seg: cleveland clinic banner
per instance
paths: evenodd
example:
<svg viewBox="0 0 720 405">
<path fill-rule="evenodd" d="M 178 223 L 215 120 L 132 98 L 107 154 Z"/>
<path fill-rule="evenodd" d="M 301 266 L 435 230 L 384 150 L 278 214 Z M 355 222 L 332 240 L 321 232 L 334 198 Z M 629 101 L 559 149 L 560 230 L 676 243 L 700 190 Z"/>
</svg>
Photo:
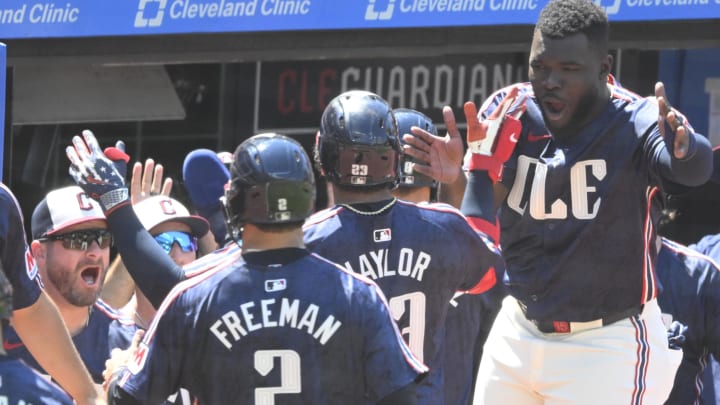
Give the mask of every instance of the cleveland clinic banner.
<svg viewBox="0 0 720 405">
<path fill-rule="evenodd" d="M 534 24 L 546 1 L 534 0 L 71 0 L 63 1 L 1 0 L 0 5 L 0 39 L 140 35 L 195 33 L 346 29 L 433 27 L 516 24 Z M 720 18 L 720 0 L 596 0 L 607 12 L 612 21 L 690 20 Z"/>
</svg>

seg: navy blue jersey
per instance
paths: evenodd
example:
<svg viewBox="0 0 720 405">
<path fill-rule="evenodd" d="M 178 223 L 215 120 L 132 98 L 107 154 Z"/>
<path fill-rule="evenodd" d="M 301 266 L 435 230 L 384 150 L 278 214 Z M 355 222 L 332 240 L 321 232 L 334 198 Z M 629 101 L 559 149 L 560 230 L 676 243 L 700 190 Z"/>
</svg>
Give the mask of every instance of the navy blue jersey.
<svg viewBox="0 0 720 405">
<path fill-rule="evenodd" d="M 388 298 L 392 314 L 410 347 L 430 368 L 430 373 L 421 384 L 418 397 L 421 403 L 443 403 L 443 358 L 442 351 L 445 339 L 445 322 L 450 300 L 457 291 L 471 290 L 494 265 L 502 269 L 499 253 L 490 240 L 476 233 L 458 211 L 444 204 L 416 204 L 399 200 L 390 207 L 374 215 L 359 214 L 353 209 L 341 205 L 316 213 L 307 220 L 305 226 L 305 243 L 310 250 L 342 265 L 348 270 L 369 277 L 377 283 Z M 386 205 L 386 201 L 374 205 Z"/>
<path fill-rule="evenodd" d="M 213 253 L 195 261 L 189 266 L 204 266 L 214 262 L 214 269 L 205 271 L 177 285 L 164 301 L 141 343 L 134 362 L 122 373 L 118 385 L 143 403 L 157 403 L 181 386 L 187 388 L 203 404 L 253 403 L 314 404 L 363 404 L 367 399 L 375 401 L 410 384 L 428 369 L 414 357 L 403 341 L 390 315 L 384 296 L 371 280 L 355 275 L 316 255 L 297 249 L 302 255 L 286 264 L 251 264 L 237 254 Z M 277 251 L 262 252 L 275 255 Z"/>
<path fill-rule="evenodd" d="M 446 320 L 446 338 L 444 350 L 445 365 L 445 405 L 462 405 L 469 404 L 471 399 L 484 343 L 503 300 L 506 295 L 503 283 L 498 283 L 489 291 L 482 294 L 460 294 L 451 300 Z M 502 280 L 502 273 L 497 278 Z"/>
<path fill-rule="evenodd" d="M 102 374 L 105 367 L 105 361 L 110 358 L 111 351 L 115 348 L 125 349 L 129 347 L 133 336 L 137 328 L 133 321 L 107 305 L 100 298 L 90 310 L 90 315 L 87 326 L 71 338 L 82 360 L 94 381 L 101 384 L 104 380 Z M 5 346 L 8 356 L 22 359 L 37 370 L 44 371 L 20 340 L 15 330 L 10 327 L 5 332 Z"/>
<path fill-rule="evenodd" d="M 37 269 L 27 244 L 23 221 L 23 216 L 18 202 L 12 193 L 4 184 L 0 183 L 0 233 L 0 260 L 6 276 L 13 288 L 13 308 L 17 310 L 25 308 L 35 303 L 39 297 L 40 291 L 39 279 Z"/>
<path fill-rule="evenodd" d="M 28 366 L 21 360 L 8 357 L 0 354 L 0 404 L 15 405 L 74 405 L 73 401 L 60 387 L 49 381 L 43 376 Z"/>
<path fill-rule="evenodd" d="M 669 168 L 670 156 L 657 127 L 658 105 L 654 99 L 640 97 L 622 88 L 608 84 L 612 94 L 603 111 L 570 139 L 554 139 L 544 125 L 540 110 L 529 83 L 521 84 L 520 94 L 528 94 L 527 110 L 521 119 L 523 128 L 513 154 L 503 169 L 502 182 L 510 192 L 500 208 L 501 244 L 507 267 L 506 283 L 510 294 L 527 306 L 527 319 L 550 321 L 590 321 L 623 311 L 653 299 L 658 293 L 653 267 L 657 252 L 653 244 L 656 235 L 655 224 L 660 214 L 651 204 L 653 195 L 664 185 L 689 183 L 696 174 Z M 484 117 L 490 114 L 508 91 L 506 87 L 490 98 L 479 114 Z M 685 167 L 673 160 L 673 167 Z"/>
<path fill-rule="evenodd" d="M 482 327 L 488 317 L 494 318 L 495 312 L 490 308 L 487 294 L 462 294 L 453 299 L 447 313 L 446 324 L 446 333 L 443 351 L 444 355 L 444 380 L 445 404 L 451 404 L 464 405 L 469 403 L 473 393 L 473 388 L 482 350 L 487 331 L 483 332 Z"/>
<path fill-rule="evenodd" d="M 687 327 L 683 346 L 683 358 L 675 378 L 673 389 L 667 402 L 671 404 L 690 404 L 697 403 L 703 390 L 703 373 L 708 364 L 710 354 L 720 359 L 720 269 L 712 259 L 678 243 L 664 239 L 657 260 L 656 272 L 663 290 L 657 300 L 667 322 L 678 321 Z"/>
<path fill-rule="evenodd" d="M 720 365 L 717 363 L 720 358 L 714 357 L 706 369 L 704 377 L 704 381 L 702 397 L 705 404 L 720 403 Z M 704 237 L 696 244 L 690 245 L 689 247 L 712 258 L 716 263 L 720 262 L 720 234 L 712 234 Z"/>
</svg>

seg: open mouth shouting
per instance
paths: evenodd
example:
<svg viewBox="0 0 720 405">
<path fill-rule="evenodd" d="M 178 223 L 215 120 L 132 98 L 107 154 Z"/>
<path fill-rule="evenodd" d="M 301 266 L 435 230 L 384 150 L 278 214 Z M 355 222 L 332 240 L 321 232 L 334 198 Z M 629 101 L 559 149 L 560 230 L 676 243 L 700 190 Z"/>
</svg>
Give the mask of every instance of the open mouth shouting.
<svg viewBox="0 0 720 405">
<path fill-rule="evenodd" d="M 84 269 L 80 274 L 81 278 L 85 284 L 85 285 L 90 287 L 99 285 L 100 277 L 100 272 L 101 270 L 99 266 L 91 266 Z"/>
</svg>

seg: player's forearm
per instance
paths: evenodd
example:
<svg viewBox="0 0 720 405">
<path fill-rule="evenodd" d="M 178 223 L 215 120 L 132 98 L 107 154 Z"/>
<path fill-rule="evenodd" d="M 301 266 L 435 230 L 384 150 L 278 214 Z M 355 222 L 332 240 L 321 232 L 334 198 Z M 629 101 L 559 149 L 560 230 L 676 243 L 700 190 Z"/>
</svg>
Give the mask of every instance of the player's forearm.
<svg viewBox="0 0 720 405">
<path fill-rule="evenodd" d="M 110 214 L 107 219 L 109 227 L 112 230 L 116 246 L 123 258 L 123 262 L 136 284 L 154 306 L 157 309 L 169 291 L 180 281 L 184 279 L 184 272 L 156 242 L 138 220 L 131 206 L 129 205 L 117 209 Z"/>
<path fill-rule="evenodd" d="M 35 303 L 29 307 L 14 311 L 12 323 L 21 339 L 36 360 L 79 404 L 98 404 L 100 392 L 93 382 L 70 338 L 68 331 L 57 309 L 48 296 L 43 292 Z"/>
<path fill-rule="evenodd" d="M 671 156 L 670 151 L 665 148 L 663 149 L 659 160 L 661 176 L 665 179 L 678 184 L 694 187 L 704 184 L 708 180 L 713 169 L 713 160 L 712 149 L 707 138 L 698 134 L 692 134 L 693 140 L 690 144 L 687 156 L 682 159 L 677 159 Z"/>
<path fill-rule="evenodd" d="M 134 293 L 135 285 L 134 281 L 127 270 L 119 254 L 109 268 L 101 294 L 101 299 L 114 308 L 121 308 L 127 304 Z"/>
<path fill-rule="evenodd" d="M 471 217 L 481 218 L 488 222 L 495 223 L 495 211 L 494 204 L 493 183 L 485 171 L 471 171 L 468 175 L 466 189 L 462 200 L 461 209 L 464 215 Z"/>
<path fill-rule="evenodd" d="M 458 167 L 459 173 L 455 181 L 451 183 L 442 183 L 438 185 L 438 201 L 441 202 L 446 203 L 460 209 L 465 191 L 467 180 L 465 172 L 460 168 Z"/>
</svg>

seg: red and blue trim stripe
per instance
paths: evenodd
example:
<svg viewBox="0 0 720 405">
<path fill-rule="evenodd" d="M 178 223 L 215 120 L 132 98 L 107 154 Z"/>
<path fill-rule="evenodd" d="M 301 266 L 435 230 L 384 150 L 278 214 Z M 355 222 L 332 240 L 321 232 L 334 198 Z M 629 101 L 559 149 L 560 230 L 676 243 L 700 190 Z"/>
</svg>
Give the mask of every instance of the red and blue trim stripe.
<svg viewBox="0 0 720 405">
<path fill-rule="evenodd" d="M 646 212 L 644 220 L 644 230 L 643 253 L 644 254 L 643 267 L 642 294 L 640 298 L 640 305 L 653 299 L 657 296 L 658 290 L 656 277 L 654 269 L 654 255 L 651 253 L 655 250 L 656 235 L 651 214 L 652 208 L 652 202 L 655 195 L 658 191 L 658 187 L 649 187 L 646 194 Z"/>
<path fill-rule="evenodd" d="M 648 367 L 650 356 L 650 346 L 648 340 L 648 331 L 644 320 L 637 316 L 630 317 L 632 323 L 636 330 L 635 337 L 637 344 L 637 359 L 635 369 L 634 384 L 634 388 L 631 401 L 631 405 L 638 405 L 642 404 L 647 385 L 646 383 Z"/>
</svg>

